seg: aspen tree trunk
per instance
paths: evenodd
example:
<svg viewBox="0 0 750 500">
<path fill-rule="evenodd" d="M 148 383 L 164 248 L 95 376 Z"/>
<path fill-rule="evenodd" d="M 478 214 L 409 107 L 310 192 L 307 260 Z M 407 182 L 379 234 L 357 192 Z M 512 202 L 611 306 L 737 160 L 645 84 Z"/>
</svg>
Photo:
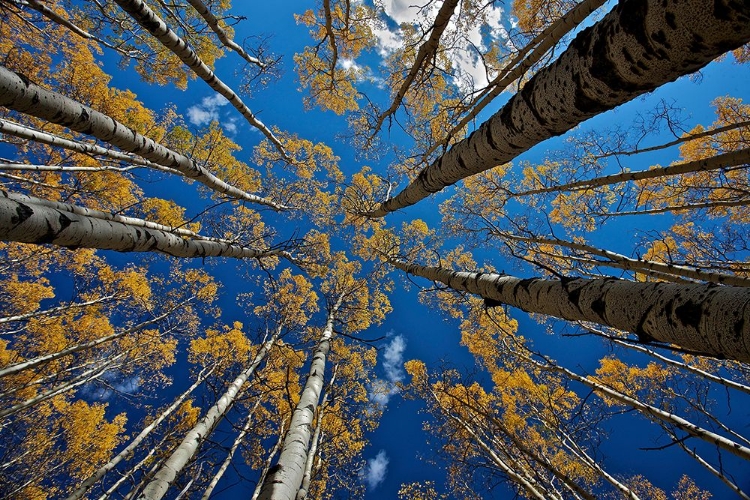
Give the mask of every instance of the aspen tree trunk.
<svg viewBox="0 0 750 500">
<path fill-rule="evenodd" d="M 109 149 L 93 144 L 85 143 L 60 137 L 50 133 L 37 130 L 4 119 L 0 119 L 0 133 L 10 135 L 27 140 L 58 147 L 88 155 L 94 155 L 103 156 L 110 159 L 181 175 L 181 173 L 177 170 L 163 166 L 136 156 Z"/>
<path fill-rule="evenodd" d="M 259 120 L 255 116 L 235 92 L 216 76 L 212 70 L 205 64 L 190 46 L 175 33 L 141 0 L 114 0 L 118 5 L 165 47 L 171 51 L 199 77 L 205 81 L 211 88 L 228 100 L 231 105 L 247 120 L 249 124 L 258 129 L 276 148 L 286 161 L 291 161 L 283 146 L 270 129 Z"/>
<path fill-rule="evenodd" d="M 110 471 L 114 469 L 120 462 L 131 457 L 134 451 L 158 425 L 174 412 L 193 391 L 209 376 L 215 371 L 215 366 L 208 370 L 203 369 L 193 384 L 184 392 L 150 424 L 145 427 L 130 443 L 108 462 L 101 467 L 91 476 L 81 483 L 77 490 L 67 497 L 67 500 L 77 500 L 83 497 L 90 488 Z"/>
<path fill-rule="evenodd" d="M 125 356 L 128 352 L 124 352 L 109 359 L 105 362 L 87 370 L 69 381 L 42 392 L 26 400 L 6 408 L 0 410 L 0 420 L 27 408 L 45 401 L 63 393 L 71 391 L 76 388 L 99 378 L 112 368 L 116 361 Z"/>
<path fill-rule="evenodd" d="M 518 53 L 511 62 L 504 66 L 496 78 L 491 81 L 485 90 L 473 100 L 471 111 L 465 116 L 449 131 L 444 139 L 431 147 L 423 156 L 427 157 L 442 145 L 447 145 L 449 141 L 473 120 L 487 105 L 504 91 L 507 87 L 520 78 L 550 50 L 589 16 L 593 12 L 604 4 L 607 0 L 583 0 L 564 15 L 548 26 L 522 49 Z"/>
<path fill-rule="evenodd" d="M 486 443 L 464 420 L 450 412 L 445 411 L 446 416 L 461 426 L 474 439 L 477 444 L 487 455 L 490 460 L 513 481 L 532 497 L 541 500 L 549 499 L 552 496 L 550 491 L 543 485 L 539 484 L 537 480 L 528 476 L 521 470 L 508 464 L 497 454 L 495 450 Z"/>
<path fill-rule="evenodd" d="M 258 398 L 253 408 L 249 413 L 245 423 L 240 432 L 235 439 L 227 455 L 202 495 L 201 500 L 209 500 L 210 496 L 231 463 L 237 450 L 243 441 L 250 429 L 252 422 L 252 418 L 256 409 L 260 406 L 261 399 Z"/>
<path fill-rule="evenodd" d="M 669 166 L 634 172 L 626 172 L 553 186 L 533 189 L 510 194 L 511 197 L 519 197 L 552 192 L 583 191 L 599 187 L 620 183 L 680 175 L 691 173 L 720 170 L 750 162 L 750 148 L 730 152 L 703 159 L 680 163 Z"/>
<path fill-rule="evenodd" d="M 0 65 L 0 105 L 68 128 L 74 131 L 84 133 L 165 167 L 176 170 L 186 177 L 201 183 L 212 190 L 238 199 L 271 207 L 275 210 L 282 210 L 288 208 L 274 202 L 245 192 L 228 184 L 180 153 L 175 152 L 129 128 L 110 117 L 63 95 L 43 89 L 26 78 Z"/>
<path fill-rule="evenodd" d="M 338 364 L 333 367 L 333 372 L 331 378 L 328 383 L 325 393 L 321 402 L 318 407 L 314 430 L 311 441 L 310 447 L 305 465 L 304 473 L 301 485 L 295 500 L 306 500 L 309 490 L 312 478 L 312 471 L 321 438 L 322 419 L 330 396 L 330 391 L 335 381 L 338 368 Z"/>
<path fill-rule="evenodd" d="M 586 244 L 562 240 L 557 238 L 527 237 L 506 232 L 493 230 L 492 234 L 508 240 L 530 243 L 553 245 L 580 251 L 608 259 L 611 262 L 601 261 L 593 261 L 597 265 L 616 268 L 631 271 L 654 271 L 661 274 L 672 275 L 702 281 L 708 281 L 719 284 L 749 287 L 750 279 L 728 274 L 718 273 L 690 267 L 640 259 L 634 259 L 621 254 L 604 249 L 599 249 Z"/>
<path fill-rule="evenodd" d="M 301 486 L 308 454 L 314 418 L 324 383 L 326 360 L 333 334 L 333 325 L 336 314 L 343 302 L 344 294 L 342 293 L 328 314 L 327 321 L 313 355 L 310 371 L 299 401 L 293 413 L 288 432 L 285 437 L 281 453 L 273 472 L 266 477 L 259 496 L 260 500 L 294 500 Z"/>
<path fill-rule="evenodd" d="M 247 53 L 243 48 L 230 38 L 226 31 L 219 25 L 219 21 L 201 0 L 187 0 L 190 5 L 200 14 L 207 24 L 225 46 L 233 50 L 249 63 L 263 69 L 267 66 L 263 62 Z"/>
<path fill-rule="evenodd" d="M 750 500 L 750 497 L 729 477 L 720 470 L 718 470 L 705 460 L 698 454 L 694 450 L 687 447 L 683 441 L 677 441 L 681 449 L 693 458 L 701 465 L 708 470 L 723 482 L 737 495 L 744 500 Z"/>
<path fill-rule="evenodd" d="M 750 460 L 750 448 L 713 432 L 698 426 L 681 417 L 657 407 L 647 404 L 600 383 L 590 377 L 585 377 L 565 368 L 551 363 L 552 362 L 543 363 L 531 361 L 542 369 L 555 371 L 583 384 L 591 389 L 600 396 L 614 400 L 623 405 L 637 410 L 650 419 L 660 423 L 678 428 L 689 435 L 705 441 L 719 448 L 735 455 L 745 460 Z"/>
<path fill-rule="evenodd" d="M 29 319 L 49 316 L 54 315 L 59 312 L 66 311 L 73 309 L 85 308 L 92 305 L 108 302 L 117 299 L 117 295 L 108 295 L 97 299 L 93 299 L 89 301 L 81 302 L 74 302 L 40 311 L 36 311 L 24 314 L 13 316 L 8 316 L 0 318 L 0 324 L 23 321 Z M 2 376 L 2 370 L 0 370 L 0 376 Z"/>
<path fill-rule="evenodd" d="M 483 297 L 488 305 L 506 304 L 533 313 L 539 313 L 571 321 L 584 321 L 601 324 L 638 335 L 641 340 L 672 344 L 710 356 L 750 362 L 750 288 L 701 284 L 650 283 L 633 282 L 614 278 L 594 279 L 573 278 L 562 280 L 532 278 L 522 279 L 502 274 L 451 271 L 437 267 L 422 266 L 391 259 L 390 263 L 409 274 L 440 282 L 456 290 L 469 292 Z"/>
<path fill-rule="evenodd" d="M 39 244 L 51 244 L 72 248 L 92 248 L 114 250 L 122 252 L 142 252 L 155 251 L 178 257 L 193 258 L 213 257 L 260 258 L 276 255 L 283 257 L 290 257 L 287 252 L 280 250 L 258 250 L 236 245 L 201 239 L 186 239 L 170 232 L 131 225 L 115 221 L 81 215 L 32 203 L 22 203 L 9 199 L 6 192 L 0 190 L 0 240 Z"/>
<path fill-rule="evenodd" d="M 611 12 L 595 25 L 581 32 L 553 64 L 539 72 L 504 106 L 466 139 L 456 144 L 446 153 L 425 169 L 403 190 L 393 198 L 384 202 L 369 215 L 379 217 L 414 204 L 434 193 L 462 179 L 508 162 L 540 142 L 563 133 L 589 118 L 633 99 L 681 76 L 698 70 L 725 52 L 741 46 L 750 39 L 750 3 L 736 0 L 691 0 L 675 3 L 652 0 L 622 0 Z"/>
<path fill-rule="evenodd" d="M 283 443 L 286 432 L 286 419 L 284 419 L 279 429 L 279 433 L 278 439 L 271 451 L 270 451 L 263 468 L 260 473 L 256 487 L 250 500 L 257 500 L 260 494 L 266 478 L 271 468 L 271 466 Z"/>
<path fill-rule="evenodd" d="M 379 115 L 370 136 L 374 136 L 381 128 L 385 120 L 397 111 L 406 95 L 407 92 L 417 76 L 421 73 L 430 73 L 429 68 L 424 67 L 425 62 L 429 59 L 434 61 L 436 52 L 439 47 L 441 37 L 447 27 L 452 16 L 460 0 L 445 0 L 442 4 L 434 20 L 430 30 L 430 36 L 419 48 L 414 62 L 408 74 L 397 91 L 389 108 Z"/>
<path fill-rule="evenodd" d="M 148 500 L 157 500 L 162 498 L 181 471 L 195 454 L 202 443 L 213 431 L 216 426 L 233 404 L 238 394 L 249 377 L 253 375 L 257 368 L 267 355 L 282 331 L 278 330 L 273 336 L 264 343 L 250 365 L 232 382 L 225 392 L 219 399 L 208 411 L 201 421 L 188 433 L 174 452 L 161 466 L 138 498 Z"/>
<path fill-rule="evenodd" d="M 127 335 L 138 332 L 151 325 L 163 320 L 180 307 L 176 307 L 171 310 L 157 317 L 132 327 L 113 334 L 108 336 L 98 338 L 88 342 L 70 347 L 57 352 L 39 356 L 35 358 L 29 359 L 0 369 L 0 378 L 28 369 L 34 368 L 54 360 L 85 350 L 89 349 Z"/>
<path fill-rule="evenodd" d="M 141 219 L 114 214 L 75 205 L 51 201 L 17 193 L 8 192 L 4 192 L 6 197 L 10 200 L 23 204 L 29 204 L 42 206 L 63 212 L 67 212 L 83 216 L 109 221 L 119 222 L 131 226 L 171 233 L 180 236 L 219 243 L 227 245 L 233 245 L 232 241 L 224 239 L 210 237 L 206 237 L 192 231 L 179 227 L 169 226 Z"/>
</svg>

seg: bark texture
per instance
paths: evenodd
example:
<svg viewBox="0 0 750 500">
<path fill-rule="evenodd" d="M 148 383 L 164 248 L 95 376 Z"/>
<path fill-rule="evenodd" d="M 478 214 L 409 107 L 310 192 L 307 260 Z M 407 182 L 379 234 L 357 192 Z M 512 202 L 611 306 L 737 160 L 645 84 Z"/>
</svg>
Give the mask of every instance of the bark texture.
<svg viewBox="0 0 750 500">
<path fill-rule="evenodd" d="M 109 143 L 125 151 L 131 152 L 160 165 L 178 171 L 187 177 L 203 184 L 213 190 L 240 199 L 265 205 L 280 210 L 286 208 L 271 201 L 245 192 L 221 180 L 180 153 L 175 152 L 129 128 L 112 118 L 63 95 L 41 88 L 26 78 L 0 65 L 0 105 L 16 111 L 40 118 Z"/>
<path fill-rule="evenodd" d="M 391 264 L 408 273 L 442 283 L 456 290 L 466 291 L 483 297 L 488 306 L 506 304 L 528 312 L 544 314 L 571 321 L 585 321 L 604 325 L 636 334 L 642 342 L 654 341 L 675 345 L 710 356 L 750 362 L 750 288 L 704 284 L 648 283 L 626 281 L 614 278 L 594 279 L 573 278 L 564 280 L 542 279 L 523 279 L 501 274 L 452 271 L 436 267 L 423 266 L 392 260 Z"/>
<path fill-rule="evenodd" d="M 698 70 L 722 54 L 746 43 L 750 38 L 750 3 L 742 0 L 689 0 L 682 2 L 664 2 L 653 0 L 623 0 L 598 23 L 580 33 L 558 60 L 538 73 L 504 106 L 466 139 L 456 144 L 444 155 L 422 171 L 417 178 L 395 197 L 383 203 L 369 215 L 376 218 L 413 204 L 464 178 L 508 162 L 542 141 L 565 132 L 587 119 L 631 100 L 681 76 Z"/>
<path fill-rule="evenodd" d="M 150 482 L 144 489 L 138 499 L 159 500 L 164 496 L 172 483 L 195 454 L 202 443 L 213 431 L 216 426 L 233 404 L 237 396 L 248 378 L 254 374 L 257 368 L 265 358 L 278 337 L 278 333 L 266 341 L 249 366 L 233 381 L 225 392 L 209 410 L 203 418 L 185 437 L 172 454 L 157 471 Z"/>
<path fill-rule="evenodd" d="M 8 198 L 8 194 L 0 190 L 0 240 L 39 244 L 51 244 L 72 248 L 80 247 L 113 250 L 124 252 L 140 252 L 155 251 L 178 257 L 190 258 L 215 256 L 241 258 L 260 258 L 273 255 L 285 256 L 286 252 L 279 250 L 259 250 L 241 246 L 205 240 L 184 238 L 172 233 L 74 213 L 33 203 L 22 203 Z"/>
<path fill-rule="evenodd" d="M 170 50 L 198 76 L 202 79 L 214 90 L 228 100 L 233 107 L 239 111 L 249 124 L 258 129 L 276 148 L 286 161 L 291 161 L 278 138 L 273 134 L 271 130 L 256 117 L 235 92 L 216 76 L 212 70 L 206 65 L 189 45 L 175 33 L 141 0 L 115 0 L 115 2 L 137 22 L 163 45 Z"/>
<path fill-rule="evenodd" d="M 335 315 L 343 300 L 343 293 L 329 313 L 327 322 L 314 353 L 309 374 L 299 401 L 293 413 L 288 432 L 285 437 L 281 453 L 278 462 L 266 478 L 259 496 L 259 500 L 294 500 L 302 484 L 308 455 L 315 414 L 324 384 L 326 358 L 330 348 Z"/>
</svg>

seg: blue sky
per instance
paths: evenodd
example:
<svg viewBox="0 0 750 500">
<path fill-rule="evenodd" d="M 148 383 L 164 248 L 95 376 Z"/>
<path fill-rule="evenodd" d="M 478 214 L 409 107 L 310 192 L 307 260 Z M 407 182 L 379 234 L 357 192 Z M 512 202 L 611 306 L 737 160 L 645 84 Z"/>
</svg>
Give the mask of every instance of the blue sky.
<svg viewBox="0 0 750 500">
<path fill-rule="evenodd" d="M 329 144 L 341 159 L 340 167 L 349 176 L 367 163 L 377 172 L 384 172 L 386 164 L 359 161 L 350 146 L 336 137 L 346 129 L 345 118 L 315 110 L 305 111 L 291 57 L 308 43 L 307 28 L 296 24 L 292 14 L 315 6 L 296 2 L 236 2 L 233 12 L 247 18 L 235 27 L 237 39 L 252 35 L 273 35 L 268 44 L 272 52 L 283 57 L 281 78 L 246 102 L 266 125 L 275 125 L 304 138 Z M 435 368 L 444 360 L 460 368 L 473 369 L 473 359 L 461 345 L 456 322 L 447 320 L 419 303 L 415 286 L 407 285 L 402 276 L 395 276 L 397 288 L 392 297 L 393 313 L 373 332 L 367 332 L 367 337 L 388 336 L 380 346 L 377 376 L 388 387 L 404 379 L 402 362 L 409 359 L 420 359 Z M 378 430 L 370 436 L 370 446 L 365 450 L 367 498 L 394 498 L 403 482 L 431 480 L 441 486 L 446 475 L 443 468 L 426 463 L 434 455 L 421 428 L 425 415 L 418 412 L 421 406 L 418 402 L 404 400 L 392 390 Z M 726 94 L 749 99 L 750 69 L 725 62 L 707 67 L 699 84 L 685 77 L 655 92 L 582 125 L 581 130 L 594 128 L 603 130 L 615 123 L 626 124 L 633 120 L 636 112 L 647 110 L 661 99 L 674 100 L 684 111 L 687 125 L 708 124 L 714 119 L 710 102 L 715 96 Z M 118 69 L 114 59 L 107 59 L 107 69 L 114 75 L 113 86 L 132 89 L 151 109 L 159 109 L 169 102 L 196 128 L 218 119 L 227 133 L 243 147 L 242 159 L 248 159 L 252 149 L 263 137 L 250 128 L 224 99 L 218 96 L 201 81 L 191 81 L 186 91 L 167 87 L 155 91 L 142 84 L 134 73 Z M 611 439 L 604 448 L 615 471 L 647 474 L 659 486 L 670 490 L 684 472 L 702 478 L 722 496 L 721 486 L 681 453 L 674 450 L 647 453 L 639 452 L 638 448 L 653 446 L 659 432 L 641 419 L 623 419 L 612 421 Z M 606 348 L 598 342 L 547 335 L 541 326 L 518 311 L 511 314 L 521 322 L 521 332 L 566 366 L 592 371 L 599 356 L 606 355 Z M 235 294 L 245 288 L 236 278 L 236 265 L 224 263 L 210 267 L 211 271 L 223 284 L 222 306 L 225 321 L 242 320 L 242 311 L 234 302 Z M 389 217 L 389 223 L 395 227 L 403 220 L 422 218 L 435 227 L 439 222 L 437 207 L 444 194 Z M 626 224 L 601 233 L 598 241 L 626 254 L 636 229 Z M 242 60 L 229 52 L 216 66 L 217 75 L 231 84 L 237 82 L 235 71 Z M 646 168 L 650 163 L 674 161 L 674 151 L 665 154 L 627 160 L 632 169 Z M 548 151 L 562 146 L 564 137 L 540 145 L 521 158 L 536 162 Z M 386 2 L 393 10 L 394 21 L 405 21 L 408 2 Z M 750 410 L 749 401 L 741 401 L 733 407 L 732 418 L 742 422 Z M 192 192 L 171 187 L 172 199 L 189 207 Z M 490 261 L 499 268 L 506 267 L 491 251 L 477 259 Z M 378 51 L 374 51 L 362 62 L 374 67 L 379 64 Z M 494 492 L 494 498 L 513 498 L 513 494 L 501 486 Z M 506 97 L 500 97 L 479 119 L 498 109 Z M 164 197 L 164 185 L 152 186 L 154 193 Z M 227 490 L 220 498 L 233 498 L 233 490 Z"/>
</svg>

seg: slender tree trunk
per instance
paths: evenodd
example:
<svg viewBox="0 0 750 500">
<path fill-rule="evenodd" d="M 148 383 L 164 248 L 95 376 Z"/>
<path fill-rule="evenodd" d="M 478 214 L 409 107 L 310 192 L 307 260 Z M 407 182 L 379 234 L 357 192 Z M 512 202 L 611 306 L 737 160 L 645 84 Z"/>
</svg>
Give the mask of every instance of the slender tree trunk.
<svg viewBox="0 0 750 500">
<path fill-rule="evenodd" d="M 172 309 L 166 313 L 147 321 L 108 336 L 98 338 L 91 341 L 73 346 L 54 353 L 39 356 L 35 358 L 26 360 L 0 369 L 0 378 L 29 369 L 37 367 L 41 365 L 81 351 L 89 349 L 127 335 L 138 332 L 149 326 L 158 322 L 166 318 L 176 310 L 187 304 L 191 299 L 189 299 L 181 305 Z"/>
<path fill-rule="evenodd" d="M 583 191 L 595 188 L 624 182 L 635 181 L 693 173 L 720 170 L 750 162 L 750 148 L 730 152 L 703 159 L 686 162 L 664 167 L 635 172 L 626 172 L 563 184 L 554 186 L 538 188 L 509 194 L 513 197 L 520 197 L 538 194 L 554 192 Z"/>
<path fill-rule="evenodd" d="M 259 406 L 262 399 L 258 398 L 253 408 L 248 415 L 245 424 L 234 441 L 227 455 L 202 495 L 201 500 L 209 500 L 210 497 L 213 491 L 231 463 L 237 450 L 243 441 L 250 429 L 253 419 L 254 413 Z"/>
<path fill-rule="evenodd" d="M 201 0 L 188 0 L 188 3 L 201 15 L 211 29 L 225 46 L 233 50 L 249 63 L 254 65 L 262 69 L 267 68 L 265 64 L 257 58 L 250 55 L 240 46 L 233 40 L 229 36 L 225 30 L 219 25 L 219 21 Z"/>
<path fill-rule="evenodd" d="M 82 385 L 96 380 L 113 367 L 117 361 L 125 356 L 128 352 L 124 352 L 109 359 L 102 364 L 98 364 L 92 368 L 78 375 L 71 380 L 52 388 L 42 392 L 26 400 L 1 410 L 0 411 L 0 419 L 4 419 L 29 407 L 36 405 L 63 393 L 68 392 Z"/>
<path fill-rule="evenodd" d="M 198 450 L 200 446 L 211 433 L 232 405 L 247 379 L 254 374 L 257 368 L 267 355 L 282 331 L 278 330 L 273 336 L 264 343 L 250 365 L 233 381 L 225 392 L 219 399 L 208 411 L 201 421 L 188 433 L 177 448 L 159 469 L 144 490 L 139 498 L 150 500 L 157 500 L 162 498 L 176 478 Z"/>
<path fill-rule="evenodd" d="M 203 184 L 212 190 L 239 199 L 268 206 L 276 210 L 282 210 L 286 207 L 260 197 L 245 192 L 224 182 L 188 158 L 163 146 L 131 129 L 110 117 L 63 95 L 43 89 L 26 78 L 0 65 L 0 105 L 68 128 L 74 131 L 87 134 L 114 145 L 121 149 L 138 155 L 162 166 L 179 171 L 185 176 Z"/>
<path fill-rule="evenodd" d="M 338 363 L 333 369 L 332 375 L 327 385 L 325 393 L 321 402 L 318 407 L 314 430 L 311 441 L 310 447 L 305 465 L 304 473 L 301 485 L 295 500 L 306 500 L 309 491 L 313 473 L 313 466 L 315 462 L 322 433 L 322 422 L 324 413 L 327 407 L 330 395 L 330 391 L 335 381 L 338 368 Z"/>
<path fill-rule="evenodd" d="M 414 204 L 462 179 L 508 162 L 540 142 L 563 133 L 589 118 L 633 99 L 681 76 L 698 70 L 725 52 L 741 46 L 750 39 L 750 3 L 733 0 L 691 0 L 677 4 L 652 0 L 622 0 L 611 12 L 595 25 L 579 34 L 554 64 L 538 72 L 510 101 L 466 139 L 456 144 L 445 154 L 421 172 L 406 188 L 393 198 L 384 202 L 369 215 L 379 217 Z"/>
<path fill-rule="evenodd" d="M 676 441 L 683 450 L 705 468 L 727 485 L 734 493 L 744 500 L 750 500 L 750 497 L 736 483 L 720 470 L 718 470 L 705 460 L 693 449 L 688 448 L 683 441 Z"/>
<path fill-rule="evenodd" d="M 324 383 L 326 360 L 333 334 L 333 326 L 336 314 L 343 301 L 344 294 L 341 294 L 329 312 L 326 324 L 314 353 L 309 374 L 299 401 L 293 413 L 288 432 L 287 432 L 279 459 L 273 473 L 266 477 L 259 496 L 260 500 L 294 500 L 301 486 L 304 474 L 305 466 L 308 455 L 314 417 L 317 409 Z"/>
<path fill-rule="evenodd" d="M 108 302 L 117 298 L 115 295 L 108 295 L 97 299 L 93 299 L 88 301 L 75 303 L 69 303 L 64 305 L 51 308 L 41 311 L 36 311 L 29 313 L 13 316 L 7 316 L 0 319 L 0 324 L 12 322 L 24 321 L 28 319 L 43 317 L 54 315 L 59 312 L 66 311 L 72 309 L 84 308 L 96 304 Z M 2 376 L 2 370 L 0 370 L 0 376 Z"/>
<path fill-rule="evenodd" d="M 650 419 L 665 425 L 677 428 L 691 436 L 705 441 L 721 449 L 737 456 L 745 460 L 750 460 L 750 449 L 718 434 L 698 426 L 681 417 L 657 407 L 647 404 L 600 383 L 590 377 L 585 377 L 565 368 L 551 363 L 552 362 L 542 363 L 531 361 L 544 370 L 549 370 L 561 373 L 573 380 L 580 382 L 591 389 L 599 395 L 613 400 L 627 407 L 633 408 Z"/>
<path fill-rule="evenodd" d="M 439 268 L 406 263 L 392 259 L 391 264 L 410 274 L 443 283 L 455 290 L 464 291 L 481 296 L 489 306 L 505 304 L 530 312 L 543 314 L 571 321 L 588 321 L 637 334 L 642 341 L 655 341 L 675 345 L 710 356 L 737 360 L 746 362 L 750 361 L 750 288 L 701 284 L 650 283 L 633 282 L 614 278 L 594 279 L 575 278 L 562 280 L 542 279 L 521 279 L 508 275 L 491 273 L 457 272 Z"/>
<path fill-rule="evenodd" d="M 113 160 L 141 166 L 147 167 L 172 173 L 182 175 L 178 170 L 172 169 L 144 159 L 137 156 L 123 153 L 115 150 L 109 149 L 93 144 L 85 143 L 65 138 L 60 137 L 50 133 L 37 130 L 4 119 L 0 119 L 0 133 L 14 136 L 23 139 L 58 147 L 87 155 L 91 155 L 102 156 Z"/>
<path fill-rule="evenodd" d="M 750 287 L 750 279 L 732 275 L 707 271 L 691 267 L 639 259 L 634 259 L 621 254 L 604 249 L 600 249 L 586 244 L 562 240 L 557 238 L 527 237 L 506 232 L 493 230 L 492 234 L 508 240 L 545 245 L 553 245 L 580 251 L 608 259 L 611 262 L 601 261 L 591 261 L 597 265 L 617 268 L 630 271 L 646 270 L 668 275 L 678 276 L 694 280 L 705 281 L 727 285 Z"/>
<path fill-rule="evenodd" d="M 81 483 L 78 489 L 68 496 L 66 500 L 77 500 L 83 497 L 90 488 L 110 471 L 114 469 L 118 464 L 132 455 L 134 451 L 158 425 L 174 412 L 191 393 L 209 376 L 215 371 L 215 366 L 208 370 L 204 369 L 198 376 L 195 382 L 184 392 L 150 424 L 145 427 L 130 443 L 108 462 L 97 470 L 94 474 Z"/>
<path fill-rule="evenodd" d="M 183 61 L 195 74 L 206 82 L 211 88 L 224 97 L 239 111 L 249 124 L 256 128 L 268 138 L 285 160 L 292 162 L 282 144 L 269 128 L 259 120 L 255 116 L 235 92 L 216 76 L 212 70 L 205 64 L 190 46 L 175 33 L 141 0 L 116 0 L 114 1 L 139 24 L 163 45 Z"/>
<path fill-rule="evenodd" d="M 275 255 L 289 258 L 288 253 L 282 250 L 258 250 L 236 245 L 201 239 L 186 239 L 170 232 L 141 227 L 110 220 L 81 215 L 31 203 L 22 203 L 9 199 L 6 192 L 0 190 L 0 240 L 39 244 L 51 244 L 72 248 L 91 248 L 115 250 L 123 252 L 142 252 L 155 251 L 178 257 L 190 258 L 219 257 L 246 258 L 261 258 Z"/>
<path fill-rule="evenodd" d="M 439 47 L 441 37 L 447 27 L 452 16 L 460 0 L 445 0 L 442 4 L 434 20 L 430 30 L 430 36 L 419 48 L 414 62 L 408 74 L 397 91 L 389 108 L 379 115 L 371 133 L 371 137 L 375 135 L 381 128 L 385 120 L 397 111 L 415 79 L 420 72 L 429 73 L 428 69 L 424 67 L 428 60 L 434 60 L 437 51 Z"/>
</svg>

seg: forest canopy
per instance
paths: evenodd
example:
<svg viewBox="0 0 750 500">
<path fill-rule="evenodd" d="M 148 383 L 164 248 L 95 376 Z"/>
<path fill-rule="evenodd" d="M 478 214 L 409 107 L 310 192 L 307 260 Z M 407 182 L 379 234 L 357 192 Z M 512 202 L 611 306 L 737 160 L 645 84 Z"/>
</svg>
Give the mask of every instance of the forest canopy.
<svg viewBox="0 0 750 500">
<path fill-rule="evenodd" d="M 393 0 L 328 0 L 277 6 L 225 0 L 0 0 L 0 498 L 257 498 L 262 500 L 352 498 L 700 499 L 750 496 L 750 232 L 750 87 L 750 3 L 736 0 L 428 1 L 415 6 Z"/>
</svg>

